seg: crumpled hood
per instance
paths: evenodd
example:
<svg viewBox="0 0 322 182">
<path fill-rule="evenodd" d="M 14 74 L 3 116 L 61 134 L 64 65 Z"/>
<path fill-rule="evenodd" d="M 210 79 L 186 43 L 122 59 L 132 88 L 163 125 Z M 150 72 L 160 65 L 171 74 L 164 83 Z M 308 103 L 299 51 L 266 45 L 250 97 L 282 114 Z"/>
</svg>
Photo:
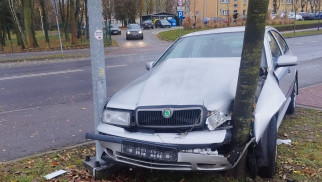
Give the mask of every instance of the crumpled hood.
<svg viewBox="0 0 322 182">
<path fill-rule="evenodd" d="M 131 110 L 135 110 L 138 106 L 185 105 L 203 105 L 209 110 L 220 110 L 227 113 L 229 112 L 227 109 L 234 98 L 236 90 L 240 61 L 239 57 L 235 58 L 183 58 L 169 59 L 156 66 L 151 70 L 116 93 L 111 99 L 107 105 L 107 107 Z"/>
</svg>

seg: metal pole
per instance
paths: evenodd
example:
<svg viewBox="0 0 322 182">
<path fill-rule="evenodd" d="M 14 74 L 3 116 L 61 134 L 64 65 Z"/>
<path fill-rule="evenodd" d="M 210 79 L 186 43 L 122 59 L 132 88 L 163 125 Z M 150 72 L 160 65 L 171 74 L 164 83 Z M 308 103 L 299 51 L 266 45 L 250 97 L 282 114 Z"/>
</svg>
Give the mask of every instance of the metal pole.
<svg viewBox="0 0 322 182">
<path fill-rule="evenodd" d="M 92 76 L 93 97 L 94 115 L 95 128 L 95 133 L 98 134 L 97 128 L 104 113 L 102 112 L 107 101 L 106 85 L 105 66 L 104 53 L 103 34 L 102 13 L 102 9 L 101 0 L 95 0 L 93 1 L 88 1 L 89 23 L 90 47 L 91 58 Z M 96 161 L 99 161 L 101 164 L 105 162 L 100 158 L 103 152 L 103 148 L 97 140 L 96 143 Z"/>
<path fill-rule="evenodd" d="M 61 54 L 63 54 L 62 42 L 61 37 L 59 24 L 58 19 L 58 13 L 56 5 L 56 0 L 54 0 L 54 5 L 56 18 L 56 22 L 58 31 L 59 37 L 60 42 Z"/>
<path fill-rule="evenodd" d="M 320 23 L 321 13 L 320 10 L 321 11 L 320 7 L 321 3 L 321 0 L 319 0 L 319 12 L 318 23 L 318 32 L 320 29 Z"/>
</svg>

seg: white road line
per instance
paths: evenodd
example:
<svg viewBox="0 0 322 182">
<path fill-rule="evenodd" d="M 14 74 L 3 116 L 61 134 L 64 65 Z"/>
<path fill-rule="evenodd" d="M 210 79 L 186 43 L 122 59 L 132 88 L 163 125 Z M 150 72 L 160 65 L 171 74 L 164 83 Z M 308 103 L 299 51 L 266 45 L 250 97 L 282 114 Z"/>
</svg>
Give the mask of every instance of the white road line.
<svg viewBox="0 0 322 182">
<path fill-rule="evenodd" d="M 53 75 L 62 74 L 77 72 L 80 72 L 85 70 L 77 69 L 76 70 L 72 70 L 60 71 L 55 72 L 39 73 L 35 74 L 23 75 L 16 76 L 6 77 L 0 78 L 0 81 L 7 80 L 19 79 L 24 78 L 36 77 L 43 76 Z"/>
<path fill-rule="evenodd" d="M 113 65 L 111 66 L 106 66 L 106 68 L 112 68 L 119 67 L 128 66 L 126 65 Z"/>
<path fill-rule="evenodd" d="M 313 41 L 311 41 L 315 43 L 320 41 Z"/>
<path fill-rule="evenodd" d="M 300 45 L 304 43 L 296 43 L 296 45 Z"/>
</svg>

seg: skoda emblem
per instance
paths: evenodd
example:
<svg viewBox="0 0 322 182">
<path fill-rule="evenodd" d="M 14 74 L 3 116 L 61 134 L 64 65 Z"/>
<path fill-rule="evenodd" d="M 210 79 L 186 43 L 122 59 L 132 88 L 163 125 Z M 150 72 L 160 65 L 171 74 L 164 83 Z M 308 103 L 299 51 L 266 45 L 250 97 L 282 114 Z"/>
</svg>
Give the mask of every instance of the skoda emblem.
<svg viewBox="0 0 322 182">
<path fill-rule="evenodd" d="M 172 116 L 173 112 L 171 109 L 164 109 L 162 112 L 163 117 L 166 118 L 170 118 Z"/>
</svg>

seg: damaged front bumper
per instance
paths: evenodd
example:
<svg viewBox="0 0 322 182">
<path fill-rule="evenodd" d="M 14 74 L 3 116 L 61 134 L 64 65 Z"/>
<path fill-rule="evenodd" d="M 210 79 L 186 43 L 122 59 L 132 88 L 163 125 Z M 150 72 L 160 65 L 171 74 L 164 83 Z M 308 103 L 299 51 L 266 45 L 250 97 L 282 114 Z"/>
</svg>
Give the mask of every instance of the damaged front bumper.
<svg viewBox="0 0 322 182">
<path fill-rule="evenodd" d="M 234 165 L 229 162 L 227 157 L 223 153 L 220 148 L 231 141 L 231 135 L 230 130 L 200 131 L 195 131 L 181 134 L 175 133 L 157 133 L 135 132 L 130 132 L 121 127 L 105 124 L 100 124 L 97 129 L 99 134 L 86 134 L 86 138 L 89 139 L 98 140 L 104 151 L 101 156 L 104 161 L 115 162 L 153 169 L 166 170 L 180 170 L 184 171 L 193 170 L 209 170 L 218 171 L 231 169 Z"/>
</svg>

